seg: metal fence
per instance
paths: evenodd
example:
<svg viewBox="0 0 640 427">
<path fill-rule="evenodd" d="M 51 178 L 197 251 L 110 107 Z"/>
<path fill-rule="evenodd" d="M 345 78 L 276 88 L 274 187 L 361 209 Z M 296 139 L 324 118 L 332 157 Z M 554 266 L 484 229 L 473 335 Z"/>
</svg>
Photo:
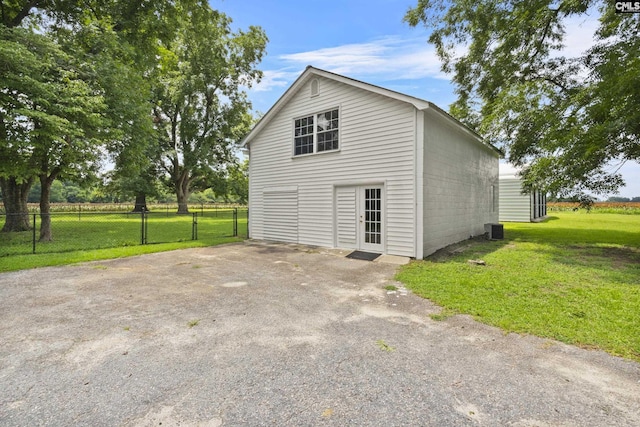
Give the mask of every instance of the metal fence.
<svg viewBox="0 0 640 427">
<path fill-rule="evenodd" d="M 21 232 L 0 232 L 0 257 L 5 256 L 38 253 L 52 253 L 165 243 L 199 240 L 213 244 L 227 238 L 246 237 L 248 233 L 248 210 L 244 208 L 233 208 L 197 209 L 186 215 L 160 209 L 143 212 L 109 212 L 95 211 L 79 208 L 72 210 L 50 213 L 52 237 L 52 241 L 40 241 L 41 217 L 39 213 L 29 213 L 30 230 Z M 4 226 L 8 215 L 0 213 L 0 229 Z"/>
</svg>

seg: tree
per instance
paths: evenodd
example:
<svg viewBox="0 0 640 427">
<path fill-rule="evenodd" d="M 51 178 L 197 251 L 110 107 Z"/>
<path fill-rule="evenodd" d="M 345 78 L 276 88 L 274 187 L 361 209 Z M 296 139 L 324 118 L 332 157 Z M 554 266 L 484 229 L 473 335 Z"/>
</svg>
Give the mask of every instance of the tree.
<svg viewBox="0 0 640 427">
<path fill-rule="evenodd" d="M 95 138 L 102 123 L 102 114 L 104 107 L 101 96 L 79 76 L 78 69 L 72 57 L 68 55 L 48 36 L 20 28 L 9 29 L 0 27 L 3 38 L 0 50 L 0 63 L 8 72 L 3 75 L 4 89 L 0 96 L 0 133 L 2 140 L 0 151 L 1 157 L 12 160 L 0 166 L 0 174 L 7 213 L 19 220 L 26 211 L 26 200 L 28 189 L 36 177 L 40 180 L 42 194 L 41 201 L 42 227 L 46 230 L 49 224 L 48 207 L 51 184 L 67 168 L 90 170 L 86 165 L 99 155 Z M 6 221 L 4 231 L 21 231 L 28 227 L 28 223 L 21 222 L 12 224 Z M 43 235 L 41 227 L 41 238 L 50 240 L 50 235 Z"/>
<path fill-rule="evenodd" d="M 109 183 L 107 187 L 110 194 L 116 194 L 118 199 L 129 199 L 134 198 L 135 202 L 133 212 L 137 212 L 148 211 L 147 202 L 147 196 L 158 198 L 161 197 L 159 186 L 159 180 L 157 171 L 151 165 L 146 169 L 137 171 L 131 174 L 123 173 L 122 169 L 117 170 L 111 175 Z"/>
<path fill-rule="evenodd" d="M 4 90 L 0 94 L 0 155 L 13 161 L 0 164 L 0 180 L 5 208 L 15 222 L 6 222 L 3 231 L 18 231 L 30 228 L 26 211 L 26 194 L 36 178 L 41 182 L 40 210 L 42 215 L 40 240 L 50 240 L 49 195 L 51 184 L 58 178 L 82 181 L 99 166 L 99 161 L 104 152 L 127 159 L 128 164 L 134 164 L 143 151 L 140 137 L 152 129 L 148 91 L 141 71 L 154 61 L 156 41 L 172 29 L 174 0 L 153 0 L 140 3 L 121 0 L 79 2 L 72 0 L 49 1 L 45 0 L 22 1 L 2 2 L 1 15 L 0 66 L 9 72 L 1 76 Z"/>
<path fill-rule="evenodd" d="M 4 1 L 0 10 L 0 67 L 3 71 L 0 77 L 1 86 L 0 95 L 0 156 L 3 160 L 0 164 L 0 186 L 3 196 L 3 202 L 7 216 L 2 232 L 29 230 L 30 226 L 26 201 L 31 187 L 36 180 L 39 170 L 39 163 L 35 156 L 34 147 L 36 136 L 49 133 L 53 127 L 65 125 L 63 118 L 50 111 L 47 107 L 56 103 L 56 92 L 62 90 L 66 78 L 76 82 L 75 75 L 67 69 L 61 72 L 56 71 L 57 63 L 61 58 L 66 63 L 63 53 L 48 35 L 40 31 L 36 32 L 38 18 L 29 19 L 35 7 L 44 5 L 46 1 Z M 60 5 L 68 6 L 65 1 L 61 1 Z M 22 27 L 24 20 L 28 23 Z"/>
<path fill-rule="evenodd" d="M 249 165 L 249 161 L 247 158 L 243 163 L 234 165 L 229 168 L 227 183 L 228 188 L 227 192 L 229 196 L 233 198 L 234 201 L 241 204 L 247 204 L 248 200 L 248 185 L 249 179 L 248 175 Z"/>
<path fill-rule="evenodd" d="M 610 162 L 638 161 L 640 155 L 640 14 L 616 14 L 613 2 L 562 0 L 516 1 L 480 0 L 472 2 L 451 2 L 443 0 L 418 0 L 418 5 L 408 11 L 404 19 L 413 26 L 423 23 L 432 30 L 429 41 L 434 44 L 444 71 L 451 74 L 458 98 L 451 107 L 452 114 L 485 136 L 488 141 L 503 148 L 510 162 L 523 170 L 522 175 L 526 188 L 538 187 L 558 197 L 574 196 L 585 201 L 588 194 L 604 194 L 614 192 L 624 183 L 619 173 L 609 171 Z M 560 51 L 566 38 L 567 19 L 584 16 L 588 13 L 600 13 L 600 23 L 594 46 L 578 57 L 564 57 Z"/>
<path fill-rule="evenodd" d="M 231 33 L 230 19 L 223 14 L 212 10 L 206 4 L 180 14 L 177 36 L 161 50 L 160 66 L 156 75 L 152 77 L 154 84 L 154 121 L 162 133 L 159 147 L 160 157 L 159 168 L 167 174 L 166 185 L 175 192 L 178 202 L 178 213 L 188 213 L 187 203 L 191 192 L 207 189 L 225 164 L 233 161 L 235 144 L 248 130 L 253 120 L 248 112 L 250 105 L 241 87 L 249 87 L 261 77 L 261 73 L 255 67 L 262 57 L 267 39 L 262 30 L 251 26 L 248 32 Z"/>
</svg>

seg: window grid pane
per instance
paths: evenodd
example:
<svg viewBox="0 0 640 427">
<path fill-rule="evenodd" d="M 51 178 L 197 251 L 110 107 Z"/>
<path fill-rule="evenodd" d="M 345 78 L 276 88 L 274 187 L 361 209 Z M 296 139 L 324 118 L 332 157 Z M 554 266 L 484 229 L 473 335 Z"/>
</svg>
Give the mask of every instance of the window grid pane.
<svg viewBox="0 0 640 427">
<path fill-rule="evenodd" d="M 300 119 L 296 119 L 294 123 L 294 155 L 308 154 L 313 153 L 313 147 L 314 143 L 313 139 L 314 119 L 313 115 Z"/>
<path fill-rule="evenodd" d="M 377 188 L 373 188 L 371 189 L 365 189 L 365 242 L 373 244 L 381 244 L 382 239 L 381 214 L 381 189 Z"/>
<path fill-rule="evenodd" d="M 339 147 L 338 126 L 339 128 L 338 109 L 322 113 L 317 115 L 317 151 L 320 152 L 333 150 L 337 150 Z"/>
</svg>

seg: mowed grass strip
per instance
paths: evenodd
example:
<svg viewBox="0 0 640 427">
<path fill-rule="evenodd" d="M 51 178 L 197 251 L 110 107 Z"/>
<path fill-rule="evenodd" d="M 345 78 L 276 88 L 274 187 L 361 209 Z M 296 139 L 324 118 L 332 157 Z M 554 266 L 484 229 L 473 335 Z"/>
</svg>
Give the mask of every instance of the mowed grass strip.
<svg viewBox="0 0 640 427">
<path fill-rule="evenodd" d="M 532 334 L 587 348 L 602 349 L 612 354 L 640 361 L 640 217 L 633 215 L 585 213 L 585 211 L 555 213 L 543 223 L 505 223 L 505 241 L 471 240 L 439 252 L 426 260 L 413 262 L 400 270 L 396 277 L 417 294 L 429 299 L 442 306 L 445 313 L 459 313 L 472 315 L 475 319 L 511 332 Z M 467 263 L 471 260 L 483 259 L 486 266 Z"/>
<path fill-rule="evenodd" d="M 39 267 L 60 265 L 130 256 L 193 247 L 202 247 L 240 241 L 246 237 L 247 226 L 246 211 L 238 215 L 238 237 L 233 237 L 233 212 L 222 212 L 210 213 L 197 217 L 197 240 L 192 240 L 192 215 L 150 215 L 146 228 L 148 245 L 141 245 L 141 219 L 139 214 L 111 214 L 103 213 L 83 214 L 80 218 L 75 214 L 64 214 L 52 216 L 53 242 L 36 243 L 36 254 L 32 254 L 32 232 L 14 233 L 0 233 L 0 272 L 4 272 Z"/>
</svg>

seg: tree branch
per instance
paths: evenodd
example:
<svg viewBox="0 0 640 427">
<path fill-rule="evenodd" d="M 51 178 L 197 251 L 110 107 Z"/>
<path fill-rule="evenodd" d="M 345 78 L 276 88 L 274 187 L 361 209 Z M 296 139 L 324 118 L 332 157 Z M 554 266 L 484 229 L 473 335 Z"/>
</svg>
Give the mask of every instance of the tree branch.
<svg viewBox="0 0 640 427">
<path fill-rule="evenodd" d="M 545 76 L 543 76 L 535 74 L 536 75 L 532 75 L 532 78 L 528 81 L 535 80 L 540 80 L 548 82 L 559 88 L 563 91 L 565 92 L 569 92 L 570 88 L 566 86 L 562 83 L 558 81 L 558 80 L 551 77 Z"/>
<path fill-rule="evenodd" d="M 531 55 L 530 62 L 531 62 L 540 54 L 543 44 L 550 30 L 553 21 L 556 16 L 560 13 L 562 7 L 562 3 L 557 9 L 549 9 L 552 14 L 549 18 L 546 24 L 541 37 L 536 44 L 536 49 L 532 56 Z"/>
<path fill-rule="evenodd" d="M 3 0 L 2 16 L 2 20 L 4 24 L 8 27 L 13 28 L 18 27 L 26 17 L 30 14 L 32 9 L 41 5 L 42 0 L 32 0 L 27 2 L 17 14 L 13 18 L 9 19 L 5 16 L 4 3 Z"/>
</svg>

